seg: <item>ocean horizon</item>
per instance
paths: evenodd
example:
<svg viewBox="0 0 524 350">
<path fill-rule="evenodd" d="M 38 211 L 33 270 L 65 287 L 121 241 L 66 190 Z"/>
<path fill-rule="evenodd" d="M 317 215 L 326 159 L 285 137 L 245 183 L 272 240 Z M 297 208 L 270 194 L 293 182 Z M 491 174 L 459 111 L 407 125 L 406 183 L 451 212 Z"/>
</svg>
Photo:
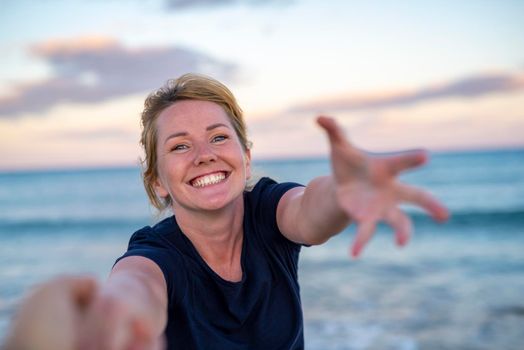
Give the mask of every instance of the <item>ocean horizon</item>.
<svg viewBox="0 0 524 350">
<path fill-rule="evenodd" d="M 431 153 L 430 164 L 401 176 L 403 180 L 426 188 L 448 206 L 452 216 L 446 224 L 437 224 L 416 208 L 404 206 L 414 222 L 415 233 L 408 247 L 396 248 L 390 228 L 382 225 L 360 259 L 350 259 L 348 251 L 355 229 L 352 225 L 322 246 L 303 248 L 300 259 L 299 276 L 305 321 L 305 341 L 307 349 L 519 349 L 524 343 L 524 223 L 524 148 L 510 149 L 445 151 Z M 56 275 L 86 273 L 102 280 L 106 278 L 114 262 L 125 250 L 131 233 L 144 226 L 153 224 L 167 214 L 159 215 L 149 206 L 141 181 L 140 167 L 136 166 L 59 169 L 0 170 L 0 340 L 5 334 L 9 321 L 22 297 L 34 285 Z M 256 177 L 269 176 L 279 181 L 307 182 L 315 176 L 328 173 L 331 166 L 325 157 L 301 157 L 281 159 L 261 159 L 253 163 Z"/>
<path fill-rule="evenodd" d="M 0 174 L 27 173 L 58 172 L 95 171 L 104 170 L 141 169 L 140 160 L 138 157 L 135 163 L 109 164 L 86 164 L 58 165 L 46 167 L 36 166 L 38 167 L 24 166 L 2 168 L 0 163 Z M 524 151 L 524 146 L 505 146 L 501 147 L 487 147 L 455 149 L 448 149 L 426 150 L 430 156 L 430 160 L 434 156 L 441 156 L 452 155 L 456 156 L 463 155 L 474 154 L 511 153 Z M 306 161 L 328 161 L 329 155 L 287 155 L 275 157 L 269 156 L 254 156 L 257 158 L 253 160 L 254 164 L 295 162 Z M 381 154 L 394 153 L 395 151 L 390 152 L 372 152 L 370 153 Z"/>
</svg>

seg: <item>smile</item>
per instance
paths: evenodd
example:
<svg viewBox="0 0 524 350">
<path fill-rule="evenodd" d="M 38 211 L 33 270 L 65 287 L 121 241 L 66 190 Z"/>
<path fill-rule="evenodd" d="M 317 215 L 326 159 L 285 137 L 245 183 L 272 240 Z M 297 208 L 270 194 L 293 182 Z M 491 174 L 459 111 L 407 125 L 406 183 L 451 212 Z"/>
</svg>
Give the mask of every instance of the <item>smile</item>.
<svg viewBox="0 0 524 350">
<path fill-rule="evenodd" d="M 217 173 L 208 174 L 201 176 L 198 177 L 190 181 L 190 183 L 193 187 L 202 188 L 208 186 L 217 184 L 223 181 L 227 178 L 227 173 L 225 172 L 215 172 Z"/>
</svg>

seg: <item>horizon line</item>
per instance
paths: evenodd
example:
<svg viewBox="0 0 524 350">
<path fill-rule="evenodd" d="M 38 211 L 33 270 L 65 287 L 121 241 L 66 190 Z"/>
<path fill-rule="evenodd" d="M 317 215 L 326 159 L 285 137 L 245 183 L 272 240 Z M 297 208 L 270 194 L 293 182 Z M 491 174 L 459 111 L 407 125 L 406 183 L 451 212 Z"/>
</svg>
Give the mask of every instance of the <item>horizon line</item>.
<svg viewBox="0 0 524 350">
<path fill-rule="evenodd" d="M 96 164 L 81 164 L 61 165 L 45 167 L 36 166 L 34 167 L 29 166 L 0 168 L 0 175 L 35 173 L 56 173 L 79 172 L 113 171 L 135 169 L 140 170 L 140 164 L 138 163 L 106 164 L 102 163 Z M 468 148 L 427 150 L 430 155 L 441 155 L 462 154 L 481 153 L 504 152 L 513 152 L 524 151 L 524 145 L 516 146 L 486 147 Z M 328 160 L 329 154 L 310 154 L 308 155 L 293 155 L 271 156 L 259 156 L 256 160 L 252 160 L 252 164 L 271 162 L 276 162 L 281 163 L 285 162 L 308 161 L 315 161 Z M 376 154 L 386 154 L 389 152 L 370 152 Z"/>
</svg>

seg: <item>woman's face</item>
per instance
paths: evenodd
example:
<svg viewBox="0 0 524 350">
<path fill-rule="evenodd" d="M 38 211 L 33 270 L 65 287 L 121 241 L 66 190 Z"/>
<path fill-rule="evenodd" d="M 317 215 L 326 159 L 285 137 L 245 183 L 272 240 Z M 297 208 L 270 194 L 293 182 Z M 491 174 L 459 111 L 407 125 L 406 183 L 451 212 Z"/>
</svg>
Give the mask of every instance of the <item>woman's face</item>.
<svg viewBox="0 0 524 350">
<path fill-rule="evenodd" d="M 212 102 L 193 100 L 184 100 L 175 103 L 161 112 L 156 122 L 157 131 L 158 178 L 155 184 L 155 189 L 158 195 L 162 197 L 171 196 L 174 210 L 206 211 L 222 209 L 241 199 L 247 180 L 250 176 L 250 153 L 245 151 L 226 113 L 221 106 Z"/>
</svg>

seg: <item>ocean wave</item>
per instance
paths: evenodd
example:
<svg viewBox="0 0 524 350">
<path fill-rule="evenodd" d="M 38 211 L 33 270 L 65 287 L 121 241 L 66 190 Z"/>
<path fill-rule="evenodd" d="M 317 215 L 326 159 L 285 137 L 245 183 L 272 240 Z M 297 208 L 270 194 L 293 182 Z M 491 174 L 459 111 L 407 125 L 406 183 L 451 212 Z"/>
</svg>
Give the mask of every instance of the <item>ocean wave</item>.
<svg viewBox="0 0 524 350">
<path fill-rule="evenodd" d="M 446 224 L 451 226 L 456 225 L 464 226 L 465 225 L 471 226 L 486 225 L 524 225 L 524 209 L 516 208 L 511 209 L 491 211 L 456 211 L 452 212 L 449 220 Z M 418 213 L 409 213 L 415 224 L 423 224 L 431 221 L 431 218 L 423 213 L 416 212 Z"/>
<path fill-rule="evenodd" d="M 4 219 L 0 221 L 0 235 L 4 234 L 30 232 L 28 233 L 43 232 L 84 231 L 91 232 L 99 230 L 107 231 L 117 229 L 137 229 L 147 225 L 154 224 L 155 219 L 143 218 L 118 218 L 110 217 L 108 218 L 42 218 L 20 219 Z M 524 227 L 524 209 L 508 209 L 510 210 L 490 211 L 462 211 L 452 212 L 450 219 L 443 227 L 466 227 L 519 226 Z M 424 213 L 416 212 L 411 212 L 410 216 L 416 226 L 435 225 L 431 218 Z"/>
<path fill-rule="evenodd" d="M 39 218 L 37 219 L 13 220 L 4 220 L 0 222 L 0 235 L 4 234 L 21 233 L 33 233 L 70 232 L 92 232 L 117 230 L 119 231 L 123 229 L 127 231 L 131 229 L 138 229 L 151 223 L 146 219 L 139 218 L 135 219 L 125 218 L 121 219 L 117 218 L 89 218 L 83 219 L 73 218 L 51 219 Z"/>
</svg>

